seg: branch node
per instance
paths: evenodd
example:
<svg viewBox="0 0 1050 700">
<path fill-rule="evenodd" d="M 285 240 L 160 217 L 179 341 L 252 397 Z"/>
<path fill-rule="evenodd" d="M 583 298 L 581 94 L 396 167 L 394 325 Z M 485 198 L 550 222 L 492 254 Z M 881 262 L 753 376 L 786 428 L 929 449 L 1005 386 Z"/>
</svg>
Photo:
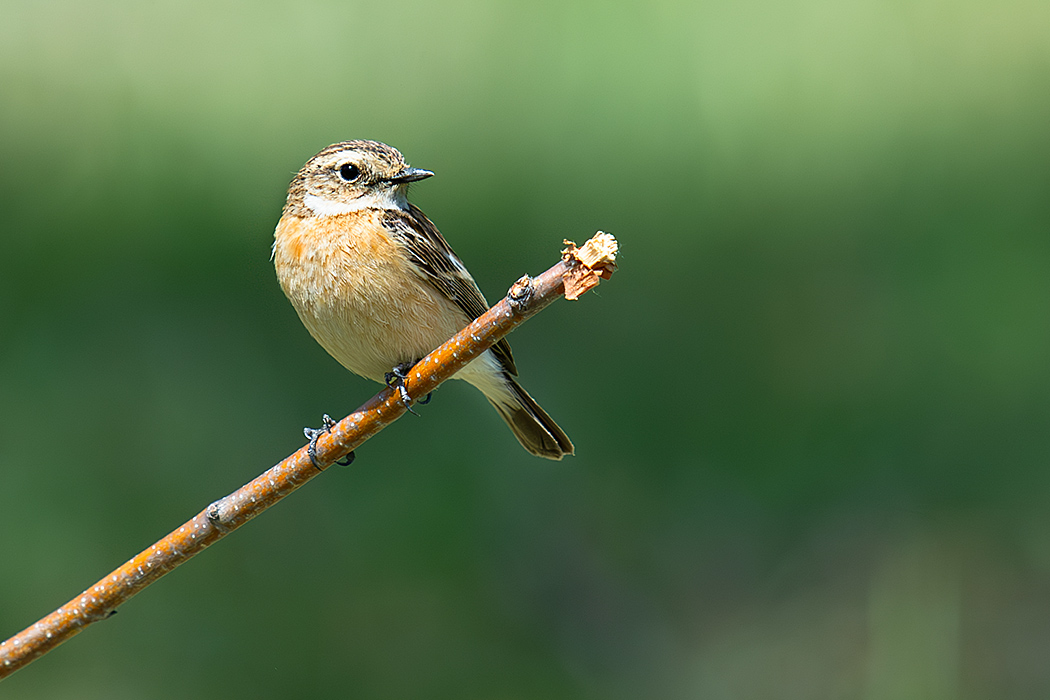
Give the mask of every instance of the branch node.
<svg viewBox="0 0 1050 700">
<path fill-rule="evenodd" d="M 114 609 L 106 609 L 98 612 L 90 613 L 85 612 L 83 616 L 87 619 L 88 623 L 92 623 L 109 619 L 118 612 Z"/>
<path fill-rule="evenodd" d="M 206 515 L 208 522 L 220 532 L 225 534 L 229 529 L 222 520 L 221 506 L 225 499 L 221 499 L 210 504 L 206 510 Z"/>
<path fill-rule="evenodd" d="M 532 278 L 527 273 L 517 280 L 508 291 L 507 300 L 512 309 L 517 313 L 524 313 L 532 299 L 534 291 L 533 282 Z"/>
</svg>

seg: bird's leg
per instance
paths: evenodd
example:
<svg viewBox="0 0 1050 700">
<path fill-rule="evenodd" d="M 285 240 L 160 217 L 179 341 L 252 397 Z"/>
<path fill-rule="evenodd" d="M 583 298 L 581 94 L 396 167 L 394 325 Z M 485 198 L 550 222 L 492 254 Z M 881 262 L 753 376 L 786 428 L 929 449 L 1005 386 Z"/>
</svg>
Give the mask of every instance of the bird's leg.
<svg viewBox="0 0 1050 700">
<path fill-rule="evenodd" d="M 316 444 L 319 437 L 323 434 L 329 432 L 336 423 L 328 414 L 324 414 L 322 418 L 322 427 L 317 429 L 306 427 L 303 430 L 305 437 L 309 438 L 308 454 L 315 468 L 320 469 L 316 457 Z M 355 454 L 352 450 L 343 460 L 338 460 L 334 463 L 341 466 L 348 466 L 355 460 Z"/>
<path fill-rule="evenodd" d="M 419 361 L 400 363 L 393 367 L 391 371 L 385 374 L 385 380 L 388 387 L 397 390 L 402 403 L 411 414 L 415 415 L 420 415 L 411 408 L 409 395 L 404 385 L 404 381 L 408 376 L 409 371 Z M 425 398 L 418 400 L 419 405 L 424 405 L 428 404 L 431 398 L 432 392 L 429 392 Z"/>
<path fill-rule="evenodd" d="M 418 415 L 411 407 L 410 398 L 404 384 L 409 372 L 414 363 L 403 362 L 394 366 L 391 371 L 385 374 L 385 381 L 387 386 L 397 391 L 400 399 L 406 410 L 414 415 Z"/>
</svg>

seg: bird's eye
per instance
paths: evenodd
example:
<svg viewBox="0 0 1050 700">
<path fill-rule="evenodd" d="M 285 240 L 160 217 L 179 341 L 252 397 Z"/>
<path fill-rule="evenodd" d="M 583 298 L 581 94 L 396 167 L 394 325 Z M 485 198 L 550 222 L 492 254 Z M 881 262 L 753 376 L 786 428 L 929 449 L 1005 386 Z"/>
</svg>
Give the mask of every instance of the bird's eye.
<svg viewBox="0 0 1050 700">
<path fill-rule="evenodd" d="M 340 166 L 339 171 L 340 176 L 344 181 L 351 182 L 357 179 L 361 173 L 359 167 L 352 163 L 346 163 Z"/>
</svg>

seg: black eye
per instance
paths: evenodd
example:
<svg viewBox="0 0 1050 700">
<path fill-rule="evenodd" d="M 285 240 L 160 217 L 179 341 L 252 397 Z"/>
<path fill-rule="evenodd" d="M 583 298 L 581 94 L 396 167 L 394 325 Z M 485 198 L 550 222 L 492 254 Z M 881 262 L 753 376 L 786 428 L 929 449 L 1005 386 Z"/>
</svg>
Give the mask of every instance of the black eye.
<svg viewBox="0 0 1050 700">
<path fill-rule="evenodd" d="M 360 175 L 360 170 L 354 163 L 346 163 L 340 166 L 339 171 L 340 177 L 347 182 L 355 181 Z"/>
</svg>

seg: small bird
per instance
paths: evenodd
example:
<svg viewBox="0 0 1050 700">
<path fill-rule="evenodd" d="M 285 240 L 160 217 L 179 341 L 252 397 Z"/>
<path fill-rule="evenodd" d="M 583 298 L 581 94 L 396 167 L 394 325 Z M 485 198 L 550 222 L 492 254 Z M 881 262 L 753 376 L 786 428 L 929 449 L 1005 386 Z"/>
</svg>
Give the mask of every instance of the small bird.
<svg viewBox="0 0 1050 700">
<path fill-rule="evenodd" d="M 489 306 L 471 275 L 432 222 L 406 198 L 409 184 L 431 177 L 433 172 L 408 166 L 399 150 L 375 141 L 357 140 L 333 144 L 312 157 L 291 181 L 282 216 L 276 228 L 273 257 L 279 282 L 309 332 L 330 355 L 353 373 L 380 383 L 418 361 L 487 310 Z M 526 450 L 535 455 L 556 460 L 575 451 L 567 435 L 515 380 L 517 372 L 508 342 L 503 339 L 454 375 L 481 390 Z"/>
</svg>

